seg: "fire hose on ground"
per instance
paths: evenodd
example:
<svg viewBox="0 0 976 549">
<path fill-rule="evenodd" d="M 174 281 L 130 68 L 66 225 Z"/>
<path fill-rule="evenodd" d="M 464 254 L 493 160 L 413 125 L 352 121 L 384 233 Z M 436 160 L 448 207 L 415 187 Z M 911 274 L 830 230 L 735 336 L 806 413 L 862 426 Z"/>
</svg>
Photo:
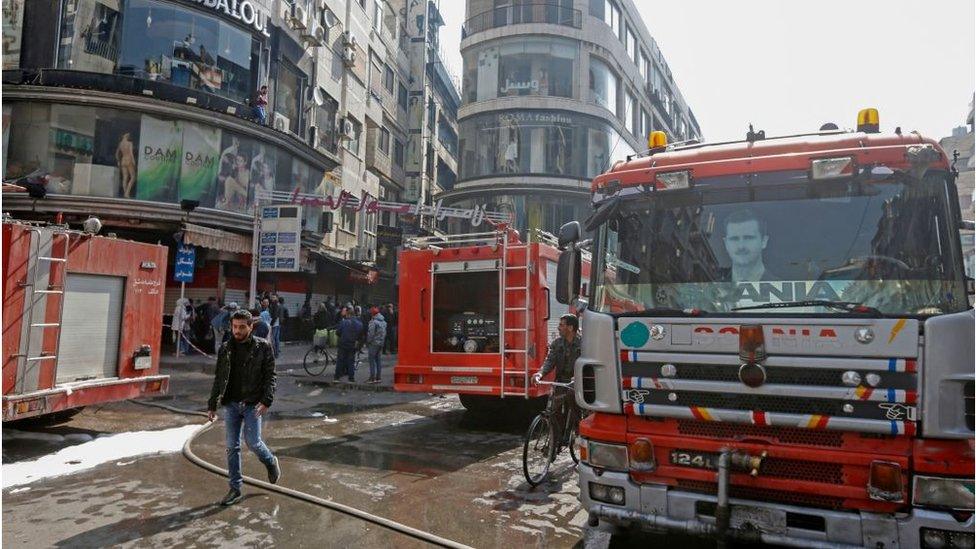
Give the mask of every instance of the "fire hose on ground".
<svg viewBox="0 0 976 549">
<path fill-rule="evenodd" d="M 249 477 L 243 476 L 245 483 L 262 489 L 333 510 L 434 545 L 454 549 L 472 549 L 471 547 L 403 524 L 347 505 L 327 500 L 302 492 Z M 193 442 L 216 424 L 216 421 L 208 421 L 189 438 L 183 446 L 182 453 L 190 462 L 204 469 L 221 476 L 228 477 L 228 471 L 204 460 L 195 454 L 192 449 Z M 161 404 L 131 400 L 137 404 L 162 409 L 175 413 L 208 417 L 206 412 L 187 410 Z"/>
</svg>

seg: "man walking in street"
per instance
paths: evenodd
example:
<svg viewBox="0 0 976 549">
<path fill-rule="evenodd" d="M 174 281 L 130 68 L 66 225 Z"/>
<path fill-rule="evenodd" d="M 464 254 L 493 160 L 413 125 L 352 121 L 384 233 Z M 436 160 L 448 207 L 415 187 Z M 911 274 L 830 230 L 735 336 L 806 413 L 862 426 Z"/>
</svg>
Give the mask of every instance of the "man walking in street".
<svg viewBox="0 0 976 549">
<path fill-rule="evenodd" d="M 272 331 L 271 336 L 271 342 L 273 346 L 274 354 L 275 358 L 279 357 L 280 351 L 281 312 L 282 308 L 279 302 L 277 294 L 273 293 L 270 297 L 268 311 L 271 317 L 271 327 Z"/>
<path fill-rule="evenodd" d="M 337 329 L 338 341 L 337 363 L 334 381 L 338 381 L 345 375 L 351 383 L 355 381 L 355 358 L 359 345 L 360 335 L 364 329 L 361 322 L 352 309 L 345 307 L 341 312 L 342 319 L 339 323 Z"/>
<path fill-rule="evenodd" d="M 208 404 L 208 417 L 212 422 L 216 417 L 218 404 L 223 407 L 226 431 L 226 446 L 230 489 L 219 504 L 226 506 L 235 504 L 242 500 L 241 488 L 243 483 L 241 450 L 242 429 L 246 443 L 267 469 L 268 481 L 273 484 L 277 483 L 281 475 L 278 459 L 271 453 L 261 437 L 262 417 L 273 402 L 276 382 L 273 352 L 268 341 L 252 336 L 252 315 L 246 310 L 235 311 L 231 318 L 232 339 L 221 346 L 218 352 L 215 378 Z"/>
<path fill-rule="evenodd" d="M 370 376 L 367 383 L 379 383 L 381 380 L 381 359 L 380 355 L 386 340 L 387 324 L 378 307 L 373 307 L 370 312 L 373 316 L 369 323 L 367 331 L 366 342 L 370 367 Z"/>
<path fill-rule="evenodd" d="M 396 354 L 396 343 L 398 319 L 397 314 L 392 303 L 388 303 L 385 308 L 384 318 L 387 322 L 387 330 L 386 339 L 384 343 L 384 354 Z"/>
</svg>

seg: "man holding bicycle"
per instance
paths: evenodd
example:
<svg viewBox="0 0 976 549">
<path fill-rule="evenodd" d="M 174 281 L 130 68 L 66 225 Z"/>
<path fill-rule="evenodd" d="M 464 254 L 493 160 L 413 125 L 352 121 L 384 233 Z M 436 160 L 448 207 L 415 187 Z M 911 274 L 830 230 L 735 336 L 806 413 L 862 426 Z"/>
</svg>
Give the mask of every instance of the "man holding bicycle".
<svg viewBox="0 0 976 549">
<path fill-rule="evenodd" d="M 562 383 L 567 383 L 573 378 L 575 361 L 579 358 L 581 351 L 578 319 L 575 315 L 566 313 L 560 317 L 558 329 L 560 336 L 550 343 L 546 358 L 542 367 L 533 377 L 533 382 L 537 384 L 552 371 L 555 370 L 555 381 Z M 567 413 L 574 413 L 577 418 L 575 401 L 572 395 L 563 391 L 553 394 L 553 410 L 557 412 L 561 418 L 565 418 Z"/>
</svg>

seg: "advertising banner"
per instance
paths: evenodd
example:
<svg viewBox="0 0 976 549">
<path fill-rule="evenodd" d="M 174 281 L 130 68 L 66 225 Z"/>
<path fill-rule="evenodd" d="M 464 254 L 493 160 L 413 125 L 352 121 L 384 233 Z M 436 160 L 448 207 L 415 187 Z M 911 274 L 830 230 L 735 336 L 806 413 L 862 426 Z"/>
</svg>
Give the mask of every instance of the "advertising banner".
<svg viewBox="0 0 976 549">
<path fill-rule="evenodd" d="M 302 217 L 302 206 L 270 206 L 261 208 L 261 228 L 259 244 L 259 270 L 266 272 L 297 272 L 300 268 L 300 252 Z"/>
<path fill-rule="evenodd" d="M 215 183 L 218 171 L 222 130 L 182 121 L 182 166 L 179 183 L 180 187 L 180 199 L 198 200 L 202 206 L 210 206 L 214 204 Z"/>
<path fill-rule="evenodd" d="M 136 190 L 136 199 L 165 202 L 175 202 L 177 198 L 177 189 L 181 164 L 182 130 L 178 122 L 163 120 L 144 115 L 141 118 L 139 142 L 138 183 Z"/>
</svg>

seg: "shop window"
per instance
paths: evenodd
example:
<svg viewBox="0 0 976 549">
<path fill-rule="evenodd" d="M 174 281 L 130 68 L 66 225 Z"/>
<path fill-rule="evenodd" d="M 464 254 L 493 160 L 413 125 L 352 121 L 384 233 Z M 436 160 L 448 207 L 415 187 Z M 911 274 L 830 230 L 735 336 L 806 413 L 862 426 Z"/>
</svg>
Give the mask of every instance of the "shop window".
<svg viewBox="0 0 976 549">
<path fill-rule="evenodd" d="M 605 63 L 591 56 L 590 61 L 590 100 L 595 103 L 607 109 L 616 115 L 617 113 L 617 100 L 619 83 L 619 79 L 614 71 Z"/>
<path fill-rule="evenodd" d="M 543 96 L 576 97 L 574 70 L 578 63 L 579 49 L 577 44 L 557 39 L 529 39 L 516 41 L 508 41 L 475 48 L 465 54 L 466 69 L 462 85 L 464 96 L 467 102 L 483 101 L 499 97 L 522 96 Z"/>
<path fill-rule="evenodd" d="M 432 326 L 432 352 L 481 353 L 498 353 L 499 346 L 499 276 L 497 271 L 461 272 L 439 273 L 434 275 L 432 298 L 434 304 L 430 307 Z"/>
</svg>

